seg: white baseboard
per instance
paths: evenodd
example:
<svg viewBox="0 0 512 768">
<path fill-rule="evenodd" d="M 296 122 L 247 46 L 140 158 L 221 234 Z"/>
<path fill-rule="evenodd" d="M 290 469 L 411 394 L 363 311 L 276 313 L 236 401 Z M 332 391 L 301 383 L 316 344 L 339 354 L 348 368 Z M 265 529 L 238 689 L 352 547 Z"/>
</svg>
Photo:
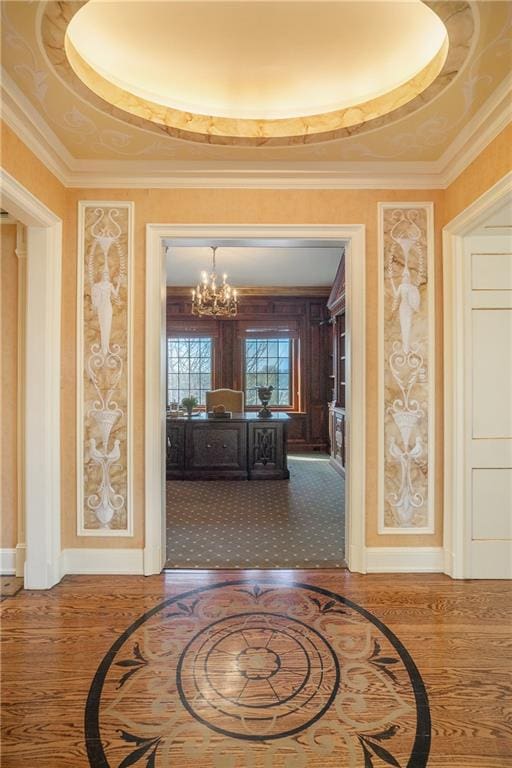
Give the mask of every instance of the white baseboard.
<svg viewBox="0 0 512 768">
<path fill-rule="evenodd" d="M 412 573 L 416 572 L 435 573 L 444 573 L 445 563 L 444 551 L 442 547 L 367 547 L 366 552 L 366 572 L 371 573 Z"/>
<path fill-rule="evenodd" d="M 345 478 L 346 474 L 345 468 L 343 467 L 334 459 L 333 460 L 332 455 L 329 460 L 329 463 L 332 468 L 339 474 L 344 478 Z"/>
<path fill-rule="evenodd" d="M 0 548 L 0 575 L 14 575 L 16 572 L 16 548 Z"/>
<path fill-rule="evenodd" d="M 62 575 L 73 574 L 102 575 L 143 575 L 143 549 L 124 548 L 122 549 L 104 548 L 70 548 L 62 551 L 61 558 L 61 567 Z"/>
</svg>

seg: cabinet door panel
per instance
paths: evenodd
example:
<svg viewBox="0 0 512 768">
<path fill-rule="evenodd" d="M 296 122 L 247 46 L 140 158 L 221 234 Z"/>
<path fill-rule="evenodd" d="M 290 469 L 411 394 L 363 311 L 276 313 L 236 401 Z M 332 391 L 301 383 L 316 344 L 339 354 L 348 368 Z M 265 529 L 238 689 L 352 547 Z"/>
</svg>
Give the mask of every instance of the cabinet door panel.
<svg viewBox="0 0 512 768">
<path fill-rule="evenodd" d="M 188 464 L 191 469 L 209 468 L 214 469 L 245 469 L 246 461 L 245 424 L 231 425 L 196 425 L 191 434 L 191 451 Z"/>
</svg>

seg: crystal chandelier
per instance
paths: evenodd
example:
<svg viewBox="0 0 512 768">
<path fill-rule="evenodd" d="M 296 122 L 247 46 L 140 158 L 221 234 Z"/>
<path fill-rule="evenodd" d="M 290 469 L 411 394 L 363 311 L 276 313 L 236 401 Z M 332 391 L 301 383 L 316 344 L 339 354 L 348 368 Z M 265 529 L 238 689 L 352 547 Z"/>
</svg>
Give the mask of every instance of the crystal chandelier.
<svg viewBox="0 0 512 768">
<path fill-rule="evenodd" d="M 222 285 L 217 286 L 218 278 L 216 271 L 216 253 L 217 247 L 212 247 L 212 269 L 209 275 L 205 270 L 201 274 L 201 281 L 192 292 L 192 313 L 196 315 L 233 317 L 237 314 L 238 302 L 236 289 L 232 289 L 226 281 L 227 275 L 223 275 Z"/>
</svg>

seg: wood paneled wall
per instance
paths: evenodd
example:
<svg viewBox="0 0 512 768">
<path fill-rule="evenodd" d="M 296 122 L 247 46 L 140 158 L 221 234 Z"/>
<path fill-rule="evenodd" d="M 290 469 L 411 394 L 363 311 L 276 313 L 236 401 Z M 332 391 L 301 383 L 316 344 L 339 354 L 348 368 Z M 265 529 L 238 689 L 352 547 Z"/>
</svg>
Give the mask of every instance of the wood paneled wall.
<svg viewBox="0 0 512 768">
<path fill-rule="evenodd" d="M 327 451 L 329 446 L 328 430 L 329 360 L 331 326 L 327 325 L 328 314 L 326 306 L 328 291 L 321 296 L 262 294 L 240 295 L 238 316 L 233 319 L 216 320 L 194 317 L 191 312 L 190 292 L 169 287 L 167 294 L 167 333 L 185 332 L 186 328 L 210 334 L 214 339 L 216 351 L 213 375 L 214 388 L 242 389 L 240 327 L 242 323 L 268 320 L 272 317 L 279 321 L 289 321 L 298 328 L 300 348 L 299 381 L 300 395 L 300 410 L 289 413 L 292 419 L 289 431 L 289 445 L 292 450 L 314 450 Z"/>
</svg>

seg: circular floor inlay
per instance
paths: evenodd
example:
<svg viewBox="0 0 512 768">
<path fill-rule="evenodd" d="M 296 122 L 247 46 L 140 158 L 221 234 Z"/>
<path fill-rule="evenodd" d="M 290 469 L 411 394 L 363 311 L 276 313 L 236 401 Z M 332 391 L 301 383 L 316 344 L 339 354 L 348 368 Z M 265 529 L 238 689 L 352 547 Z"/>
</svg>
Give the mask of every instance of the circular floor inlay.
<svg viewBox="0 0 512 768">
<path fill-rule="evenodd" d="M 327 764 L 366 768 L 383 764 L 425 767 L 430 743 L 430 721 L 427 696 L 420 675 L 406 649 L 386 626 L 364 609 L 345 598 L 313 586 L 262 579 L 256 583 L 240 581 L 209 586 L 168 599 L 139 618 L 118 638 L 100 665 L 91 686 L 86 708 L 86 738 L 90 765 L 96 768 L 117 768 L 121 765 L 183 768 L 249 765 L 253 768 L 282 768 L 291 763 L 316 768 Z"/>
<path fill-rule="evenodd" d="M 255 612 L 231 616 L 207 626 L 190 641 L 179 660 L 177 674 L 178 690 L 183 704 L 196 719 L 225 735 L 249 740 L 282 738 L 302 730 L 322 716 L 335 698 L 340 678 L 338 659 L 327 641 L 313 628 L 290 617 L 264 612 Z"/>
</svg>

